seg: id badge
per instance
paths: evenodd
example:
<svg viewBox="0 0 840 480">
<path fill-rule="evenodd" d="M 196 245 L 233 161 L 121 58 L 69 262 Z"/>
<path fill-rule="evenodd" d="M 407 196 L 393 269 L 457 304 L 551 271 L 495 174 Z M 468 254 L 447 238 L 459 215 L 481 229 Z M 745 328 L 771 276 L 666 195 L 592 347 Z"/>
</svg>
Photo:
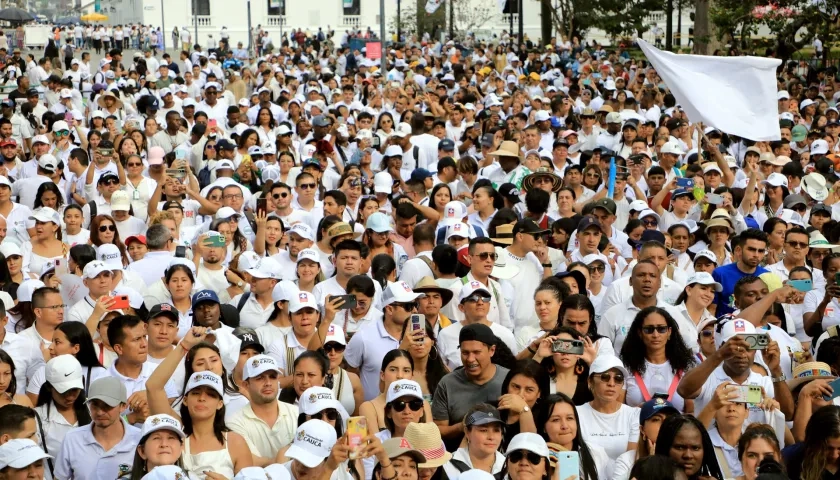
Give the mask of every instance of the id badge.
<svg viewBox="0 0 840 480">
<path fill-rule="evenodd" d="M 133 193 L 133 200 L 138 201 L 140 200 L 139 190 L 134 190 Z"/>
</svg>

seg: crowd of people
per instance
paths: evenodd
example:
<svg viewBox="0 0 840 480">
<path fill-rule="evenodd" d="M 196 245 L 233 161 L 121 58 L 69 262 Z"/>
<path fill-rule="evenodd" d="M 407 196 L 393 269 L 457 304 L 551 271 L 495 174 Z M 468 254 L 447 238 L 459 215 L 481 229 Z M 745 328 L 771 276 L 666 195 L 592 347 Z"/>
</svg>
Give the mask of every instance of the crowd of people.
<svg viewBox="0 0 840 480">
<path fill-rule="evenodd" d="M 60 76 L 51 58 L 26 63 L 15 50 L 2 71 L 13 87 L 0 112 L 0 480 L 222 479 L 385 480 L 829 479 L 840 470 L 840 187 L 836 72 L 783 65 L 778 72 L 779 141 L 757 142 L 690 121 L 653 67 L 623 50 L 570 42 L 516 47 L 469 40 L 470 52 L 432 39 L 387 48 L 388 72 L 330 33 L 329 40 L 276 45 L 278 53 L 237 57 L 231 49 L 184 48 L 177 59 L 147 49 L 127 59 L 114 48 L 95 66 L 74 59 Z"/>
</svg>

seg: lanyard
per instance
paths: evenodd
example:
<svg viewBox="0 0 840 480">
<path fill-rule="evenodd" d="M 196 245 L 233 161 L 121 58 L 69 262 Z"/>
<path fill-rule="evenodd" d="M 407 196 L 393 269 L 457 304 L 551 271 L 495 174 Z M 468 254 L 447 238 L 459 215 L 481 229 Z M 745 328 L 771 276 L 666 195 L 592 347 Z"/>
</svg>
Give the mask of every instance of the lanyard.
<svg viewBox="0 0 840 480">
<path fill-rule="evenodd" d="M 652 397 L 649 393 L 640 374 L 638 372 L 634 372 L 633 374 L 636 380 L 639 390 L 642 395 L 645 402 L 649 401 Z M 670 387 L 669 387 L 667 400 L 670 402 L 678 386 L 680 380 L 682 376 L 683 372 L 682 370 L 676 372 L 676 374 L 672 380 Z"/>
</svg>

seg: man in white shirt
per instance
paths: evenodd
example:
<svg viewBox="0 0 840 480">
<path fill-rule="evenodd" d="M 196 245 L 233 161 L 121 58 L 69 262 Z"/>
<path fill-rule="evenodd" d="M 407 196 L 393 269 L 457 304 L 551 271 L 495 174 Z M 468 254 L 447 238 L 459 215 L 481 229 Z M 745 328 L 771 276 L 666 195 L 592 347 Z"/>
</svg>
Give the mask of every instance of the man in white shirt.
<svg viewBox="0 0 840 480">
<path fill-rule="evenodd" d="M 148 409 L 146 404 L 145 383 L 154 370 L 156 365 L 148 362 L 148 345 L 146 335 L 146 325 L 139 317 L 124 315 L 113 319 L 108 327 L 108 339 L 117 354 L 117 358 L 108 370 L 109 375 L 118 378 L 125 387 L 128 398 L 127 405 L 131 411 L 125 419 L 131 424 L 139 424 L 145 420 Z"/>
<path fill-rule="evenodd" d="M 95 260 L 88 263 L 83 270 L 83 284 L 88 288 L 89 292 L 85 297 L 70 308 L 68 315 L 68 321 L 75 321 L 87 324 L 94 311 L 96 305 L 100 298 L 109 294 L 113 283 L 113 275 L 111 271 L 111 267 L 102 261 Z M 103 303 L 106 305 L 113 303 L 113 299 L 108 299 Z M 94 325 L 96 325 L 101 318 L 96 318 Z"/>
<path fill-rule="evenodd" d="M 171 244 L 173 239 L 167 226 L 160 224 L 150 226 L 146 233 L 148 252 L 144 258 L 129 265 L 126 269 L 126 271 L 137 273 L 145 281 L 147 286 L 150 286 L 158 281 L 163 277 L 166 270 L 172 257 Z"/>
<path fill-rule="evenodd" d="M 279 274 L 281 279 L 291 281 L 296 281 L 296 267 L 299 260 L 298 256 L 302 250 L 310 248 L 313 244 L 316 237 L 311 227 L 304 223 L 296 223 L 287 230 L 288 240 L 288 245 L 287 250 L 282 250 L 272 257 L 275 259 L 280 266 Z M 314 261 L 319 262 L 319 258 L 315 258 Z"/>
<path fill-rule="evenodd" d="M 667 271 L 669 253 L 663 244 L 664 236 L 660 231 L 647 231 L 651 234 L 644 234 L 642 246 L 638 254 L 638 260 L 652 260 L 660 270 L 661 286 L 657 293 L 658 300 L 671 305 L 675 304 L 678 296 L 683 292 L 685 285 L 668 278 Z M 630 285 L 630 277 L 626 276 L 613 281 L 607 289 L 602 305 L 602 311 L 606 312 L 610 307 L 623 303 L 632 296 L 632 289 Z M 658 236 L 662 240 L 645 240 L 649 237 Z"/>
<path fill-rule="evenodd" d="M 524 219 L 517 222 L 513 228 L 513 243 L 505 249 L 508 257 L 506 263 L 518 266 L 519 272 L 509 280 L 512 285 L 516 285 L 517 296 L 513 302 L 511 314 L 514 326 L 519 327 L 528 325 L 537 326 L 538 320 L 535 311 L 533 294 L 542 279 L 552 275 L 552 265 L 549 259 L 546 247 L 538 247 L 536 243 L 538 238 L 549 232 L 542 229 L 531 219 Z"/>
<path fill-rule="evenodd" d="M 272 299 L 272 291 L 279 280 L 280 266 L 274 259 L 268 257 L 259 259 L 254 268 L 246 270 L 250 277 L 250 291 L 232 298 L 229 304 L 234 306 L 240 313 L 240 326 L 255 329 L 263 325 L 269 320 L 274 308 L 274 303 Z"/>
</svg>

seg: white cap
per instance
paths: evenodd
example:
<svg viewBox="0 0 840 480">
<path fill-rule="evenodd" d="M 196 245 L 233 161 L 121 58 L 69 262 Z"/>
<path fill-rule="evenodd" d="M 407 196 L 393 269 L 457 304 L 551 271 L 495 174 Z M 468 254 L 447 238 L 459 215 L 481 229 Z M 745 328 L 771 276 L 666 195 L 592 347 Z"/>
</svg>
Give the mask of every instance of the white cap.
<svg viewBox="0 0 840 480">
<path fill-rule="evenodd" d="M 829 150 L 828 142 L 822 139 L 818 139 L 813 141 L 810 147 L 810 152 L 812 155 L 823 154 L 828 154 Z"/>
<path fill-rule="evenodd" d="M 535 117 L 535 121 L 537 122 L 550 120 L 550 116 L 548 112 L 544 110 L 541 110 L 536 112 Z"/>
<path fill-rule="evenodd" d="M 783 187 L 788 187 L 787 177 L 783 174 L 774 172 L 769 175 L 766 180 L 761 181 L 764 184 L 768 184 L 774 187 L 785 186 Z"/>
<path fill-rule="evenodd" d="M 648 209 L 647 209 L 640 212 L 638 218 L 641 219 L 646 218 L 644 217 L 652 216 L 656 218 L 658 223 L 660 221 L 660 217 L 655 211 Z"/>
<path fill-rule="evenodd" d="M 285 124 L 282 124 L 278 127 L 277 136 L 279 136 L 285 135 L 293 133 L 289 126 Z"/>
<path fill-rule="evenodd" d="M 786 90 L 782 90 L 777 92 L 777 100 L 788 100 L 790 99 L 790 95 Z"/>
<path fill-rule="evenodd" d="M 289 300 L 289 313 L 296 313 L 305 308 L 311 308 L 317 311 L 318 309 L 318 305 L 314 295 L 312 293 L 304 291 L 300 291 Z"/>
<path fill-rule="evenodd" d="M 13 439 L 0 446 L 0 469 L 4 469 L 10 467 L 17 469 L 22 469 L 40 460 L 54 457 L 45 453 L 40 446 L 30 439 Z"/>
<path fill-rule="evenodd" d="M 57 168 L 59 161 L 52 155 L 47 153 L 41 156 L 38 160 L 38 166 L 42 169 L 48 172 L 53 173 Z"/>
<path fill-rule="evenodd" d="M 339 410 L 339 402 L 336 400 L 332 390 L 325 387 L 310 387 L 303 392 L 300 396 L 298 405 L 300 413 L 302 413 L 310 416 L 331 408 Z"/>
<path fill-rule="evenodd" d="M 256 145 L 252 146 L 248 149 L 248 154 L 251 155 L 263 155 L 263 152 L 260 146 Z"/>
<path fill-rule="evenodd" d="M 253 251 L 245 251 L 240 254 L 238 261 L 236 265 L 238 271 L 246 271 L 249 269 L 254 268 L 262 257 L 261 257 Z M 211 231 L 207 234 L 214 233 L 216 234 L 211 236 L 224 236 L 216 232 Z"/>
<path fill-rule="evenodd" d="M 804 227 L 804 222 L 802 217 L 799 213 L 789 209 L 783 209 L 779 215 L 778 219 L 779 218 L 788 224 L 794 224 L 799 226 Z"/>
<path fill-rule="evenodd" d="M 390 174 L 386 171 L 375 173 L 374 178 L 374 193 L 383 193 L 390 194 L 393 189 L 393 180 Z"/>
<path fill-rule="evenodd" d="M 281 301 L 290 301 L 292 297 L 298 293 L 299 289 L 296 284 L 288 280 L 280 280 L 274 287 L 272 291 L 272 301 L 275 303 Z"/>
<path fill-rule="evenodd" d="M 698 258 L 702 257 L 706 258 L 712 262 L 712 263 L 717 264 L 717 261 L 716 254 L 709 250 L 705 249 L 700 251 L 696 254 L 694 258 L 694 262 L 695 262 L 699 259 Z"/>
<path fill-rule="evenodd" d="M 196 372 L 191 375 L 185 389 L 185 394 L 194 389 L 203 386 L 209 387 L 218 393 L 221 398 L 224 394 L 224 389 L 222 379 L 220 376 L 210 371 L 203 371 L 201 372 Z"/>
<path fill-rule="evenodd" d="M 339 326 L 335 324 L 331 324 L 328 328 L 328 331 L 323 343 L 326 344 L 330 342 L 335 342 L 343 345 L 347 345 L 346 337 L 343 329 Z"/>
<path fill-rule="evenodd" d="M 455 200 L 447 203 L 444 208 L 443 217 L 438 224 L 440 226 L 448 226 L 463 222 L 463 218 L 467 216 L 467 207 L 463 202 Z"/>
<path fill-rule="evenodd" d="M 289 228 L 288 233 L 291 234 L 296 234 L 302 238 L 312 241 L 315 241 L 315 235 L 310 226 L 303 223 L 296 223 Z"/>
<path fill-rule="evenodd" d="M 586 265 L 590 265 L 596 261 L 600 261 L 606 265 L 609 263 L 608 258 L 604 254 L 600 253 L 588 254 L 582 259 L 582 263 Z"/>
<path fill-rule="evenodd" d="M 60 216 L 57 211 L 49 207 L 40 207 L 32 212 L 32 214 L 29 218 L 29 220 L 33 220 L 44 223 L 48 223 L 50 222 L 56 224 L 57 226 L 61 226 L 61 221 Z"/>
<path fill-rule="evenodd" d="M 627 370 L 619 358 L 611 354 L 605 354 L 603 355 L 598 355 L 590 367 L 589 374 L 600 374 L 608 371 L 612 369 L 618 369 L 626 377 L 629 375 Z"/>
<path fill-rule="evenodd" d="M 382 298 L 382 303 L 383 307 L 394 303 L 403 303 L 412 302 L 424 294 L 420 293 L 414 293 L 407 283 L 403 281 L 390 283 L 383 291 Z"/>
<path fill-rule="evenodd" d="M 668 141 L 661 147 L 660 152 L 669 154 L 682 155 L 685 153 L 680 146 L 678 142 L 674 141 Z"/>
<path fill-rule="evenodd" d="M 121 252 L 117 246 L 113 244 L 107 243 L 108 244 L 103 244 L 96 248 L 96 260 L 104 262 L 106 266 L 112 270 L 117 270 L 122 271 L 123 269 Z"/>
<path fill-rule="evenodd" d="M 298 255 L 296 263 L 299 263 L 304 260 L 308 260 L 320 264 L 320 254 L 315 250 L 311 248 L 307 248 L 300 251 Z"/>
<path fill-rule="evenodd" d="M 715 171 L 719 173 L 719 174 L 723 174 L 721 170 L 717 164 L 712 162 L 710 162 L 703 166 L 703 171 L 704 173 L 708 173 L 711 171 Z"/>
<path fill-rule="evenodd" d="M 22 256 L 22 252 L 20 248 L 17 244 L 9 242 L 3 242 L 0 246 L 0 251 L 7 259 L 12 256 Z"/>
<path fill-rule="evenodd" d="M 412 134 L 412 129 L 410 124 L 402 122 L 393 131 L 392 135 L 399 138 L 403 138 L 407 136 Z"/>
<path fill-rule="evenodd" d="M 113 193 L 110 202 L 112 211 L 129 211 L 131 206 L 130 198 L 128 192 L 122 190 L 118 190 Z"/>
<path fill-rule="evenodd" d="M 528 432 L 524 432 L 516 435 L 512 438 L 506 450 L 508 456 L 512 451 L 523 450 L 532 452 L 542 457 L 549 458 L 550 453 L 545 441 L 539 434 Z"/>
<path fill-rule="evenodd" d="M 254 466 L 242 468 L 233 478 L 233 480 L 274 480 L 275 476 L 269 476 L 267 471 L 263 468 Z M 290 479 L 290 477 L 287 469 L 283 466 L 283 468 L 287 473 L 285 478 Z M 281 477 L 275 477 L 279 479 Z"/>
<path fill-rule="evenodd" d="M 59 393 L 64 393 L 72 389 L 82 389 L 84 386 L 81 363 L 72 355 L 65 354 L 53 358 L 46 364 L 45 373 L 45 380 Z"/>
<path fill-rule="evenodd" d="M 95 260 L 90 262 L 84 267 L 83 274 L 83 279 L 93 279 L 102 273 L 111 271 L 111 267 L 103 261 Z"/>
<path fill-rule="evenodd" d="M 477 292 L 483 292 L 487 297 L 491 297 L 491 294 L 487 287 L 475 279 L 468 282 L 463 284 L 459 296 L 459 302 L 462 302 L 466 299 L 472 295 Z"/>
<path fill-rule="evenodd" d="M 451 237 L 472 238 L 469 226 L 464 223 L 457 223 L 446 227 L 445 241 L 449 242 L 448 241 Z"/>
<path fill-rule="evenodd" d="M 189 478 L 186 472 L 177 465 L 165 465 L 156 467 L 151 471 L 143 476 L 141 480 L 180 480 Z"/>
<path fill-rule="evenodd" d="M 330 456 L 331 451 L 337 440 L 335 428 L 331 425 L 321 420 L 313 419 L 306 422 L 298 427 L 292 444 L 286 452 L 286 457 L 291 458 L 300 462 L 305 466 L 309 468 L 314 468 L 323 463 L 326 458 Z"/>
<path fill-rule="evenodd" d="M 421 388 L 419 384 L 412 380 L 398 380 L 391 383 L 386 394 L 386 404 L 390 403 L 399 398 L 406 396 L 412 396 L 423 401 L 423 396 Z"/>
<path fill-rule="evenodd" d="M 292 480 L 290 474 L 289 470 L 282 464 L 276 463 L 267 466 L 263 469 L 267 476 L 269 476 L 271 480 Z M 240 474 L 246 470 L 247 470 L 253 467 L 246 467 L 240 471 Z M 233 480 L 238 480 L 235 476 Z"/>
<path fill-rule="evenodd" d="M 738 318 L 733 319 L 725 322 L 715 334 L 715 343 L 718 349 L 728 340 L 737 335 L 757 333 L 755 327 L 750 321 Z"/>
<path fill-rule="evenodd" d="M 634 211 L 642 211 L 646 210 L 650 208 L 648 204 L 645 200 L 635 200 L 630 203 L 629 209 L 631 212 Z"/>
<path fill-rule="evenodd" d="M 32 302 L 32 296 L 35 290 L 45 287 L 45 285 L 42 281 L 34 279 L 25 279 L 19 286 L 17 292 L 17 298 L 19 302 Z"/>
<path fill-rule="evenodd" d="M 61 89 L 60 92 L 60 98 L 64 99 L 65 98 L 72 98 L 72 91 L 69 89 Z"/>
<path fill-rule="evenodd" d="M 277 262 L 277 261 L 270 257 L 264 257 L 258 261 L 254 268 L 248 269 L 247 273 L 256 278 L 263 279 L 274 279 L 278 278 L 278 273 L 282 270 L 281 266 Z"/>
<path fill-rule="evenodd" d="M 716 292 L 722 292 L 722 285 L 714 280 L 711 274 L 704 272 L 696 272 L 691 276 L 690 276 L 686 282 L 686 286 L 697 284 L 712 286 L 714 286 Z"/>
<path fill-rule="evenodd" d="M 397 156 L 401 157 L 403 154 L 402 148 L 396 145 L 392 145 L 388 146 L 383 154 L 383 157 L 392 157 Z"/>
<path fill-rule="evenodd" d="M 235 167 L 233 163 L 229 160 L 220 160 L 215 166 L 214 170 L 224 169 L 226 168 L 228 169 L 235 170 Z"/>
<path fill-rule="evenodd" d="M 46 136 L 47 135 L 36 135 L 32 140 L 32 145 L 36 144 L 37 143 L 43 143 L 48 145 L 51 143 Z"/>
<path fill-rule="evenodd" d="M 235 215 L 238 215 L 235 210 L 231 207 L 224 206 L 218 209 L 215 215 L 215 219 L 227 219 Z"/>
<path fill-rule="evenodd" d="M 243 380 L 247 380 L 258 376 L 268 371 L 274 371 L 281 372 L 274 358 L 264 354 L 260 354 L 250 358 L 246 362 L 243 371 Z"/>
<path fill-rule="evenodd" d="M 158 414 L 147 417 L 143 424 L 141 432 L 141 438 L 143 438 L 158 430 L 168 430 L 174 432 L 181 438 L 185 438 L 185 436 L 181 422 L 175 418 L 167 414 Z"/>
</svg>

